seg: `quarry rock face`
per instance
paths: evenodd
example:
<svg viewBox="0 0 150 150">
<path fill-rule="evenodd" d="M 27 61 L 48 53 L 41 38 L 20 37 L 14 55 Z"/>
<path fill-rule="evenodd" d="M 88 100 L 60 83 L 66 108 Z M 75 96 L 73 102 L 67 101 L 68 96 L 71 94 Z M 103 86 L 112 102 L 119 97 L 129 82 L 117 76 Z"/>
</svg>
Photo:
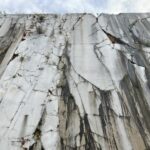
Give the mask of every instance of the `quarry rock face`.
<svg viewBox="0 0 150 150">
<path fill-rule="evenodd" d="M 150 150 L 150 13 L 144 14 L 123 14 L 115 15 L 101 14 L 97 17 L 91 14 L 67 14 L 63 15 L 49 14 L 15 15 L 0 15 L 0 150 Z"/>
</svg>

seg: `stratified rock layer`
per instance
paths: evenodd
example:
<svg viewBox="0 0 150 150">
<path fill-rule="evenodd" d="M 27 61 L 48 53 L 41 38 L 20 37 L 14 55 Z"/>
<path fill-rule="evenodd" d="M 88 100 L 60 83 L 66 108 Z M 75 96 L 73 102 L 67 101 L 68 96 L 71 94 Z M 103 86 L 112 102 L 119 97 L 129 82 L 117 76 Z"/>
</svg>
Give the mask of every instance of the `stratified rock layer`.
<svg viewBox="0 0 150 150">
<path fill-rule="evenodd" d="M 46 15 L 38 14 L 33 15 L 1 15 L 0 18 L 0 150 L 150 150 L 150 14 L 126 14 L 112 15 L 102 14 L 97 17 L 90 14 L 70 14 L 62 15 L 50 14 Z"/>
</svg>

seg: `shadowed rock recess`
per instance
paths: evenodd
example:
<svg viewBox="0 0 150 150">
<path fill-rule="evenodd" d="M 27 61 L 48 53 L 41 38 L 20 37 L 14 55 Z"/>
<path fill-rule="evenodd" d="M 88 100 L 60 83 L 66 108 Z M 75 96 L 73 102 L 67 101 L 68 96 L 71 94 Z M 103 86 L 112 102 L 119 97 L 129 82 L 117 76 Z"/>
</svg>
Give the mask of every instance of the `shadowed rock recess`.
<svg viewBox="0 0 150 150">
<path fill-rule="evenodd" d="M 97 17 L 91 14 L 72 14 L 58 15 L 54 14 L 12 15 L 0 15 L 0 150 L 150 150 L 150 13 L 143 14 L 123 14 L 115 15 L 101 14 Z"/>
</svg>

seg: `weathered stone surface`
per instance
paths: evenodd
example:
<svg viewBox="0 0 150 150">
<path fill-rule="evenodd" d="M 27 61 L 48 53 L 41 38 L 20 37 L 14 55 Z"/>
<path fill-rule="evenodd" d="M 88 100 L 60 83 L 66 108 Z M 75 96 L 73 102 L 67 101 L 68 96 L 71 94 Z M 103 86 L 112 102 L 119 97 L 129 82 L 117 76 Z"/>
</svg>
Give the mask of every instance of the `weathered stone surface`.
<svg viewBox="0 0 150 150">
<path fill-rule="evenodd" d="M 52 14 L 44 15 L 40 14 L 30 15 L 0 15 L 0 150 L 150 150 L 150 14 L 144 14 L 124 14 L 114 15 L 102 14 L 96 17 L 90 14 L 72 14 L 60 15 Z"/>
</svg>

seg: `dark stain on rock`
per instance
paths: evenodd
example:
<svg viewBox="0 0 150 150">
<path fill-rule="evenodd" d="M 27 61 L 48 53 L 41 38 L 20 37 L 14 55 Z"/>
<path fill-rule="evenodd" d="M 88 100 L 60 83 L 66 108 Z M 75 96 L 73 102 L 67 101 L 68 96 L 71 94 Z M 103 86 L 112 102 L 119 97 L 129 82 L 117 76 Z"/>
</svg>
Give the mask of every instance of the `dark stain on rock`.
<svg viewBox="0 0 150 150">
<path fill-rule="evenodd" d="M 14 60 L 15 58 L 19 56 L 19 54 L 13 54 L 13 55 L 10 61 Z"/>
<path fill-rule="evenodd" d="M 110 110 L 110 106 L 111 108 L 110 103 L 110 93 L 111 95 L 110 91 L 104 91 L 100 90 L 100 93 L 102 102 L 99 107 L 99 112 L 102 125 L 103 132 L 105 137 L 108 137 L 106 129 L 106 124 L 109 122 L 110 118 L 109 119 L 110 115 L 109 117 Z"/>
<path fill-rule="evenodd" d="M 84 125 L 82 117 L 80 117 L 80 133 L 79 134 L 80 138 L 80 142 L 81 144 L 82 137 L 84 134 Z"/>
<path fill-rule="evenodd" d="M 70 116 L 73 111 L 75 111 L 79 117 L 80 121 L 80 128 L 79 126 L 80 131 L 79 133 L 80 141 L 81 143 L 83 136 L 85 139 L 85 145 L 83 147 L 87 150 L 101 150 L 101 145 L 95 141 L 92 130 L 91 130 L 88 118 L 88 114 L 85 113 L 84 117 L 81 117 L 78 106 L 76 104 L 73 96 L 70 92 L 69 86 L 67 82 L 66 84 L 62 89 L 62 95 L 63 99 L 66 109 L 66 115 L 65 123 L 66 125 L 65 130 L 66 132 L 69 126 L 70 121 Z M 71 145 L 68 145 L 71 143 L 67 142 L 68 143 L 64 144 L 65 143 L 64 141 L 69 141 L 70 136 L 69 138 L 67 135 L 66 139 L 61 138 L 60 141 L 61 145 L 61 149 L 64 150 L 77 150 L 81 148 L 76 146 L 72 147 Z M 74 140 L 76 140 L 76 137 L 74 137 Z"/>
<path fill-rule="evenodd" d="M 130 110 L 132 114 L 140 134 L 141 134 L 141 138 L 142 137 L 145 144 L 145 147 L 149 148 L 150 145 L 149 144 L 147 141 L 147 137 L 146 133 L 145 128 L 150 132 L 150 120 L 149 115 L 150 117 L 150 111 L 148 105 L 142 92 L 142 89 L 138 80 L 137 79 L 137 83 L 138 87 L 135 87 L 133 83 L 132 85 L 132 80 L 130 80 L 129 76 L 126 75 L 122 81 L 121 82 L 121 87 L 127 98 L 129 104 Z M 142 114 L 142 118 L 141 116 L 138 109 L 140 109 L 140 113 Z M 138 107 L 140 108 L 137 108 Z"/>
<path fill-rule="evenodd" d="M 101 145 L 96 142 L 93 136 L 90 126 L 88 118 L 88 116 L 86 113 L 84 116 L 85 133 L 85 142 L 86 140 L 85 149 L 88 150 L 98 150 L 96 149 L 102 150 L 101 147 Z"/>
<path fill-rule="evenodd" d="M 22 55 L 20 58 L 20 62 L 23 62 L 24 61 L 24 57 Z"/>
<path fill-rule="evenodd" d="M 107 35 L 109 39 L 112 43 L 113 44 L 117 43 L 120 44 L 127 44 L 124 42 L 119 38 L 118 38 L 111 34 L 107 32 L 103 29 L 101 30 Z"/>
</svg>

